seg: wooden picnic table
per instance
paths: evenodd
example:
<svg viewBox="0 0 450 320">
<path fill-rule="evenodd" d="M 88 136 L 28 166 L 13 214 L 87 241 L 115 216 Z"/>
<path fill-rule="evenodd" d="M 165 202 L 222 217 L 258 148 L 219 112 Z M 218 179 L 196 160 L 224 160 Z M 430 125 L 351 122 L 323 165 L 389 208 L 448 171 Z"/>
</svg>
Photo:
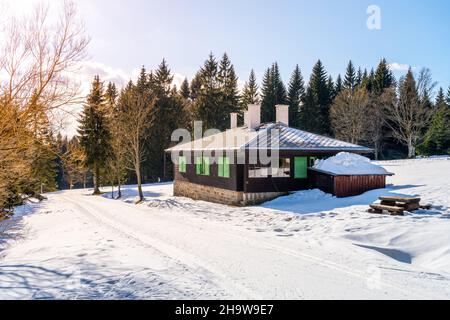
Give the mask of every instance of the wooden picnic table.
<svg viewBox="0 0 450 320">
<path fill-rule="evenodd" d="M 411 203 L 420 203 L 421 198 L 400 197 L 397 196 L 383 196 L 379 197 L 379 200 L 389 202 L 394 202 Z"/>
<path fill-rule="evenodd" d="M 415 197 L 386 196 L 382 196 L 378 198 L 382 202 L 379 204 L 374 204 L 370 205 L 369 212 L 374 213 L 383 213 L 383 211 L 388 211 L 392 215 L 403 215 L 405 210 L 410 212 L 421 209 L 421 208 L 426 209 L 430 209 L 430 205 L 420 205 L 421 198 Z"/>
</svg>

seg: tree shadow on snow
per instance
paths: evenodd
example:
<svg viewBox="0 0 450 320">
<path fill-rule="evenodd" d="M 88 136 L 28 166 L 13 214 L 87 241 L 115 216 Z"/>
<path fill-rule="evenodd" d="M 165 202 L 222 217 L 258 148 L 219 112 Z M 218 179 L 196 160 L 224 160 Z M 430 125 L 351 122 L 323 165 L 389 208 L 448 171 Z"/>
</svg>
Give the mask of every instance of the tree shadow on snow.
<svg viewBox="0 0 450 320">
<path fill-rule="evenodd" d="M 74 261 L 70 259 L 58 259 L 64 261 L 65 270 L 60 270 L 47 268 L 42 266 L 27 264 L 16 264 L 0 265 L 0 299 L 23 299 L 46 300 L 62 299 L 69 300 L 92 299 L 128 300 L 143 299 L 161 299 L 169 297 L 184 298 L 189 297 L 184 288 L 179 287 L 168 279 L 161 277 L 158 272 L 147 268 L 141 268 L 130 270 L 111 267 L 107 268 L 103 266 L 86 262 Z"/>
<path fill-rule="evenodd" d="M 21 237 L 21 232 L 24 226 L 23 221 L 23 217 L 33 213 L 42 208 L 41 204 L 46 202 L 40 202 L 36 200 L 27 200 L 29 201 L 25 204 L 14 208 L 14 211 L 12 216 L 4 220 L 0 220 L 0 253 L 3 249 L 9 239 L 17 239 Z"/>
</svg>

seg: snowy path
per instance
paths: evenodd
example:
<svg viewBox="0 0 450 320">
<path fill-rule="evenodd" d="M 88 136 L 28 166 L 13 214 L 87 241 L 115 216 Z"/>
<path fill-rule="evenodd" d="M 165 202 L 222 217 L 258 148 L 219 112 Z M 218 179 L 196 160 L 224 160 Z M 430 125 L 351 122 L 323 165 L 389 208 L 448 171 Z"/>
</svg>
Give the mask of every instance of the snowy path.
<svg viewBox="0 0 450 320">
<path fill-rule="evenodd" d="M 427 246 L 431 246 L 438 237 L 442 241 L 450 238 L 440 233 L 450 231 L 450 220 L 439 216 L 422 216 L 394 217 L 370 215 L 362 211 L 363 206 L 340 206 L 333 211 L 304 214 L 300 215 L 261 207 L 237 208 L 171 197 L 171 184 L 145 186 L 147 201 L 141 205 L 133 205 L 131 196 L 122 201 L 86 195 L 86 190 L 54 193 L 43 204 L 25 206 L 20 209 L 31 212 L 16 220 L 16 226 L 7 233 L 17 239 L 3 243 L 7 250 L 0 251 L 0 298 L 96 298 L 119 299 L 201 298 L 288 299 L 316 298 L 327 299 L 423 299 L 450 298 L 450 275 L 442 271 L 448 266 L 450 253 L 448 243 L 432 250 L 434 260 L 428 256 L 431 252 L 414 256 L 415 251 L 402 244 L 403 238 L 426 228 L 417 236 L 419 241 L 429 240 Z M 449 169 L 450 161 L 439 163 Z M 440 201 L 434 192 L 434 201 Z"/>
</svg>

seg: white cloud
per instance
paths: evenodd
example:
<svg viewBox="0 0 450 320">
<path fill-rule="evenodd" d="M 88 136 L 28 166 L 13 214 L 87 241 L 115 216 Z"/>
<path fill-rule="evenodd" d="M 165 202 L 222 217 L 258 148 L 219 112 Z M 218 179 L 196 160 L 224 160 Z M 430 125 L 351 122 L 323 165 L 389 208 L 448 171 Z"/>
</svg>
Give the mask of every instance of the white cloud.
<svg viewBox="0 0 450 320">
<path fill-rule="evenodd" d="M 404 72 L 408 71 L 411 66 L 406 64 L 402 64 L 395 62 L 393 63 L 391 63 L 388 65 L 391 70 L 394 71 L 400 71 Z"/>
<path fill-rule="evenodd" d="M 186 77 L 183 75 L 179 73 L 174 73 L 173 78 L 172 85 L 174 85 L 178 88 L 176 89 L 180 89 L 181 86 Z"/>
</svg>

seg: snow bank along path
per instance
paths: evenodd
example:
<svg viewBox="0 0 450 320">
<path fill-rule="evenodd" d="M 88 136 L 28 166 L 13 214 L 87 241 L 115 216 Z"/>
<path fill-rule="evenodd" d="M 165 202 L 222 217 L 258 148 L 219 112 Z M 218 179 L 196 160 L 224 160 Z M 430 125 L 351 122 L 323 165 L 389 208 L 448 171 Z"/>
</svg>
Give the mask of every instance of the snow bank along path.
<svg viewBox="0 0 450 320">
<path fill-rule="evenodd" d="M 133 204 L 135 189 L 129 186 L 122 201 L 90 196 L 86 189 L 48 194 L 49 201 L 21 207 L 0 242 L 0 298 L 66 299 L 70 298 L 143 299 L 180 298 L 270 298 L 283 299 L 290 298 L 357 299 L 450 298 L 450 199 L 450 161 L 445 159 L 422 160 L 380 163 L 389 171 L 397 174 L 389 180 L 396 186 L 345 199 L 336 199 L 317 190 L 304 191 L 272 201 L 261 207 L 237 208 L 171 196 L 172 184 L 149 185 L 145 187 L 146 202 L 137 206 Z M 430 211 L 423 211 L 404 217 L 379 216 L 366 213 L 367 205 L 383 194 L 421 195 L 423 199 L 437 205 Z"/>
</svg>

